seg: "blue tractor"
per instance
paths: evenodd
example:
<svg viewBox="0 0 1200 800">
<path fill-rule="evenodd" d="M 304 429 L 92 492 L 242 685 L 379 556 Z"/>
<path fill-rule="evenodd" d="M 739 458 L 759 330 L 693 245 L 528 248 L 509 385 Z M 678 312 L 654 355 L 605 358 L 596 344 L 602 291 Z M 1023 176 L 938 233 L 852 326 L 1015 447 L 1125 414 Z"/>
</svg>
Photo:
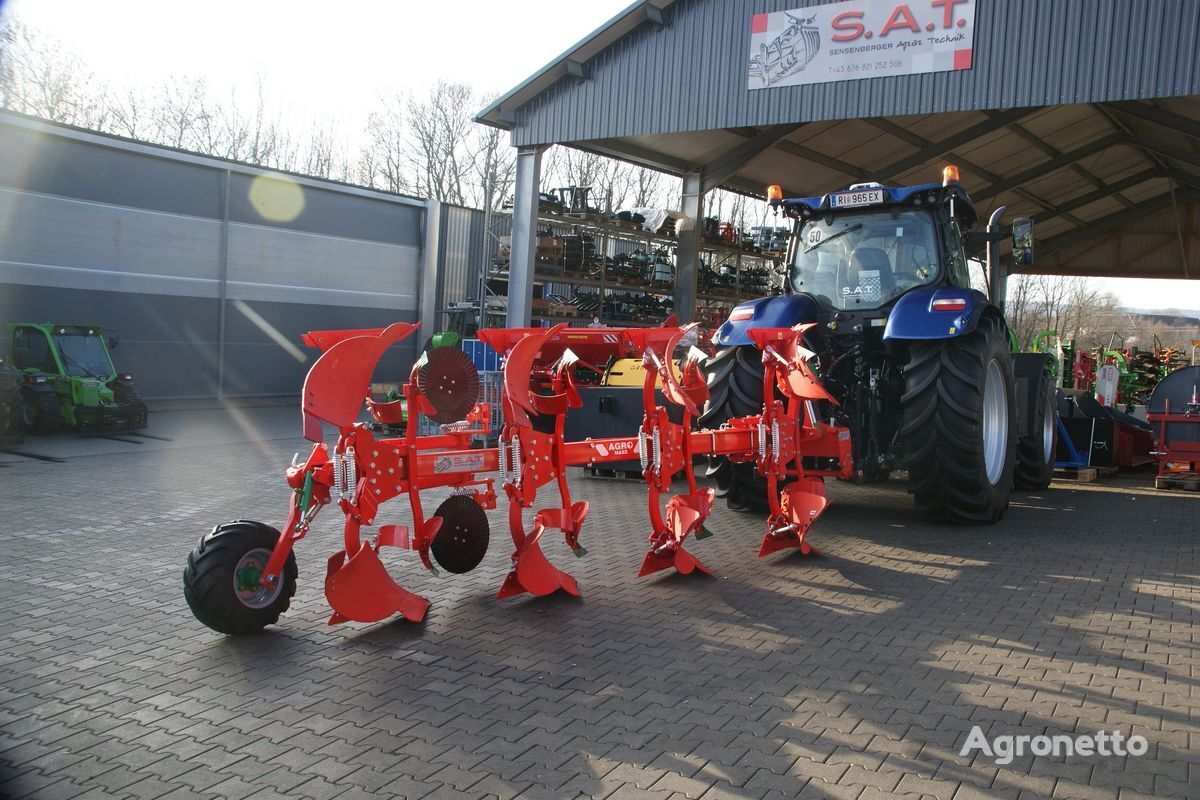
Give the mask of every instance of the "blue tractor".
<svg viewBox="0 0 1200 800">
<path fill-rule="evenodd" d="M 787 294 L 741 303 L 713 336 L 719 351 L 707 364 L 710 401 L 698 423 L 714 428 L 728 419 L 757 413 L 763 400 L 762 364 L 747 330 L 817 322 L 806 338 L 819 375 L 837 402 L 819 410 L 821 416 L 852 431 L 855 481 L 883 481 L 895 470 L 905 470 L 917 506 L 956 523 L 991 524 L 1007 510 L 1011 489 L 1044 489 L 1052 479 L 1056 448 L 1055 387 L 1046 355 L 1013 353 L 1003 309 L 1006 274 L 993 246 L 1008 235 L 998 224 L 1004 209 L 997 209 L 984 232 L 969 233 L 979 217 L 953 166 L 945 169 L 943 182 L 902 188 L 864 182 L 820 197 L 782 199 L 776 186 L 769 193 L 770 203 L 795 221 L 788 251 Z M 764 484 L 753 465 L 713 459 L 708 472 L 732 508 L 757 511 L 765 508 Z M 1011 263 L 1024 266 L 1032 261 L 1032 222 L 1020 218 L 1013 223 Z M 989 296 L 971 287 L 966 249 L 986 244 Z"/>
</svg>

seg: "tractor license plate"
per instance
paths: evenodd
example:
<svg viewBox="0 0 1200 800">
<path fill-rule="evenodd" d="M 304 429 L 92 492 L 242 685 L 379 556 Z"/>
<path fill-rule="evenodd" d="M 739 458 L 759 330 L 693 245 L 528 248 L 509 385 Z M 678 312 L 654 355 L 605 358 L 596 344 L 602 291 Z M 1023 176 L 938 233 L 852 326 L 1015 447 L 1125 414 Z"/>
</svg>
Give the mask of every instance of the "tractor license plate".
<svg viewBox="0 0 1200 800">
<path fill-rule="evenodd" d="M 831 196 L 831 206 L 836 208 L 855 207 L 877 204 L 882 204 L 884 200 L 882 189 L 873 189 L 835 194 Z"/>
</svg>

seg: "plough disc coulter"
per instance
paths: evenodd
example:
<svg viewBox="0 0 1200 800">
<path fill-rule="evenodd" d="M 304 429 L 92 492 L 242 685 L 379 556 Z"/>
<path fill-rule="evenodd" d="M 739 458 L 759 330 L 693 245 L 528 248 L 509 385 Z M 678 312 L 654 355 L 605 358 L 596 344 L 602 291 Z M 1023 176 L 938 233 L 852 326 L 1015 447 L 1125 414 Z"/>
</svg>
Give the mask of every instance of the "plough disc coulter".
<svg viewBox="0 0 1200 800">
<path fill-rule="evenodd" d="M 497 482 L 507 504 L 512 564 L 497 597 L 581 592 L 576 579 L 549 562 L 540 545 L 547 531 L 557 532 L 577 556 L 586 555 L 581 540 L 590 504 L 571 497 L 566 468 L 638 459 L 647 488 L 649 535 L 638 576 L 674 569 L 682 574 L 711 571 L 685 548 L 688 537 L 705 538 L 715 492 L 697 484 L 692 464 L 698 456 L 718 456 L 754 464 L 766 480 L 770 513 L 759 556 L 789 548 L 814 553 L 807 534 L 827 505 L 822 478 L 852 474 L 848 431 L 819 422 L 816 402 L 833 402 L 807 364 L 811 353 L 802 346 L 805 327 L 753 330 L 764 363 L 764 406 L 758 415 L 732 419 L 715 431 L 692 428 L 708 397 L 703 352 L 692 346 L 673 369 L 680 346 L 695 326 L 648 329 L 505 329 L 480 331 L 480 336 L 505 356 L 501 399 L 503 423 L 496 448 L 472 449 L 472 439 L 487 433 L 492 409 L 478 401 L 479 377 L 461 351 L 435 347 L 415 363 L 399 399 L 380 409 L 367 397 L 374 368 L 386 349 L 412 333 L 416 325 L 398 322 L 385 329 L 310 332 L 303 342 L 324 351 L 305 377 L 302 404 L 303 432 L 315 444 L 303 464 L 295 460 L 285 473 L 293 495 L 283 531 L 244 520 L 218 527 L 201 539 L 184 573 L 185 595 L 198 620 L 224 633 L 248 633 L 275 622 L 291 601 L 296 575 L 293 545 L 307 534 L 316 513 L 334 503 L 343 514 L 343 547 L 328 559 L 324 591 L 333 612 L 328 622 L 376 622 L 397 614 L 415 623 L 423 619 L 430 601 L 401 587 L 390 577 L 379 555 L 383 547 L 412 550 L 430 572 L 467 573 L 482 561 L 489 539 L 487 511 L 498 506 Z M 645 369 L 642 423 L 630 436 L 566 441 L 565 416 L 583 404 L 573 374 L 577 366 L 640 353 Z M 404 436 L 378 439 L 359 419 L 364 399 L 376 414 L 400 415 L 402 401 L 407 421 Z M 413 525 L 380 523 L 380 506 L 402 495 L 408 500 Z M 421 492 L 436 488 L 453 490 L 432 515 L 425 516 Z M 437 435 L 418 435 L 418 414 L 443 423 Z M 828 469 L 805 468 L 806 458 L 836 465 Z M 539 503 L 539 489 L 550 485 L 552 504 Z M 337 430 L 336 444 L 324 441 L 324 424 Z M 683 493 L 671 493 L 681 476 Z"/>
</svg>

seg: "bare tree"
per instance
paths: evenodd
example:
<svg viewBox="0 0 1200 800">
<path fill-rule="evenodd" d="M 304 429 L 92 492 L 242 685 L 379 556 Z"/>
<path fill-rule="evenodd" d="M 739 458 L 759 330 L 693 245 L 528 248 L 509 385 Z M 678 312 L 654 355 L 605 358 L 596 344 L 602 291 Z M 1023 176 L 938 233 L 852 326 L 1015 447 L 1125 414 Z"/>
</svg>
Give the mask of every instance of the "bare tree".
<svg viewBox="0 0 1200 800">
<path fill-rule="evenodd" d="M 515 175 L 515 153 L 506 141 L 507 135 L 502 129 L 474 124 L 468 144 L 470 169 L 472 180 L 468 190 L 468 202 L 473 206 L 485 209 L 497 209 L 512 192 Z M 493 98 L 489 97 L 480 98 L 479 105 L 489 102 Z"/>
<path fill-rule="evenodd" d="M 405 144 L 405 131 L 406 117 L 401 99 L 381 100 L 380 107 L 368 116 L 367 132 L 370 143 L 363 149 L 359 159 L 359 176 L 361 181 L 368 185 L 394 192 L 405 192 L 411 188 L 407 173 L 408 160 Z"/>
<path fill-rule="evenodd" d="M 406 103 L 408 119 L 407 134 L 408 156 L 414 180 L 414 187 L 418 193 L 441 201 L 461 204 L 465 202 L 464 185 L 468 179 L 469 138 L 475 126 L 470 117 L 474 107 L 472 90 L 467 85 L 438 81 L 424 100 L 411 95 Z"/>
<path fill-rule="evenodd" d="M 0 107 L 58 122 L 103 130 L 107 119 L 106 89 L 77 56 L 70 53 L 57 41 L 33 31 L 9 17 L 0 21 Z"/>
</svg>

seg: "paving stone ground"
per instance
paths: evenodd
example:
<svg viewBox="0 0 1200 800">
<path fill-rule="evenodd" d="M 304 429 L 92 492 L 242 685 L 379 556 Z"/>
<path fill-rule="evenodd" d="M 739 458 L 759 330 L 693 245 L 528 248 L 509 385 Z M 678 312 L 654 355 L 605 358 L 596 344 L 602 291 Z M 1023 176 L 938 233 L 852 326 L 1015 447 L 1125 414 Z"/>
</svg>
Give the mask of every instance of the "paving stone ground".
<svg viewBox="0 0 1200 800">
<path fill-rule="evenodd" d="M 180 575 L 187 552 L 211 525 L 241 516 L 280 524 L 287 496 L 280 475 L 299 440 L 244 441 L 189 435 L 184 414 L 150 429 L 179 442 L 72 446 L 68 440 L 42 443 L 66 460 L 0 459 L 0 796 L 15 798 L 575 798 L 1069 798 L 1200 797 L 1200 676 L 1196 622 L 1200 599 L 1200 496 L 1156 493 L 1147 473 L 1091 486 L 1056 484 L 1045 493 L 1018 495 L 1002 524 L 982 530 L 931 524 L 913 512 L 901 482 L 866 488 L 832 484 L 835 503 L 813 531 L 825 557 L 756 557 L 761 521 L 719 508 L 710 523 L 715 535 L 691 548 L 716 574 L 635 579 L 647 531 L 642 488 L 572 476 L 572 490 L 593 502 L 580 561 L 556 541 L 546 545 L 552 561 L 577 574 L 586 596 L 497 601 L 493 596 L 507 568 L 510 542 L 500 513 L 492 513 L 492 546 L 482 567 L 466 576 L 428 577 L 402 552 L 385 558 L 397 580 L 433 599 L 426 622 L 329 626 L 322 590 L 325 558 L 340 546 L 336 515 L 327 510 L 298 550 L 300 585 L 292 610 L 262 636 L 231 640 L 196 623 L 182 598 Z M 986 736 L 1115 731 L 1147 737 L 1144 757 L 1018 757 L 1009 765 L 958 750 L 975 724 Z M 236 416 L 249 426 L 277 411 L 247 409 Z M 406 521 L 399 504 L 389 520 Z"/>
</svg>

